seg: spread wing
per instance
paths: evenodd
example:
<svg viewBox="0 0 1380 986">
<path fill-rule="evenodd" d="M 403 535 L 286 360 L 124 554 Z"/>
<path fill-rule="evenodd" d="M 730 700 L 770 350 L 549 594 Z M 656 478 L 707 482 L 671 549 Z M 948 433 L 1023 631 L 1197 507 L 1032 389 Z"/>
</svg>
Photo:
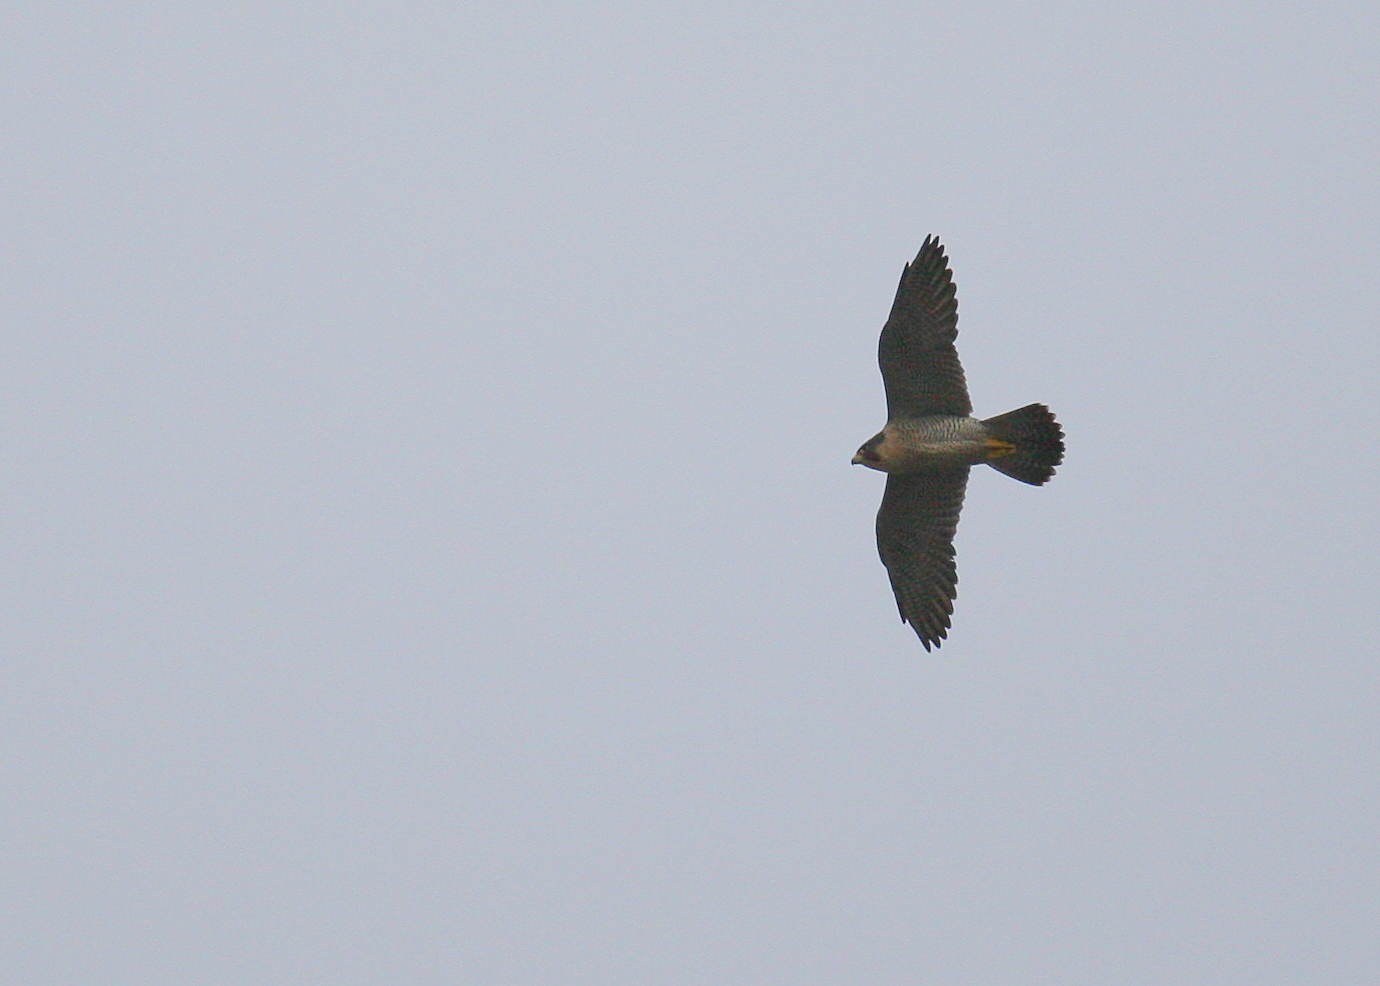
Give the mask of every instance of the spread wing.
<svg viewBox="0 0 1380 986">
<path fill-rule="evenodd" d="M 969 471 L 967 467 L 959 469 L 889 476 L 876 524 L 879 553 L 889 575 L 902 620 L 911 624 L 926 649 L 937 647 L 946 636 L 956 594 L 957 576 L 953 543 Z"/>
<path fill-rule="evenodd" d="M 879 347 L 879 364 L 885 387 L 889 418 L 912 417 L 928 414 L 970 415 L 972 409 L 961 364 L 954 345 L 957 332 L 957 295 L 943 247 L 934 236 L 927 237 L 916 258 L 904 269 L 888 321 L 882 330 Z"/>
</svg>

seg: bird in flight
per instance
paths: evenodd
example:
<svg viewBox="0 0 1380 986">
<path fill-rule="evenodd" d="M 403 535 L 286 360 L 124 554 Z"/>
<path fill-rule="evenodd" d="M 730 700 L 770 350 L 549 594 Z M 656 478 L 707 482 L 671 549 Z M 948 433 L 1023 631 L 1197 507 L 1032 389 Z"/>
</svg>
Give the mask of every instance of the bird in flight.
<svg viewBox="0 0 1380 986">
<path fill-rule="evenodd" d="M 971 466 L 984 463 L 1020 481 L 1037 486 L 1047 482 L 1064 456 L 1063 432 L 1047 406 L 1035 403 L 986 420 L 975 418 L 955 345 L 957 330 L 956 291 L 942 244 L 931 235 L 903 271 L 890 315 L 881 332 L 878 357 L 886 395 L 888 419 L 882 431 L 862 445 L 851 461 L 889 474 L 876 522 L 878 551 L 889 576 L 902 621 L 910 624 L 927 651 L 940 645 L 950 627 L 957 579 L 953 541 Z"/>
</svg>

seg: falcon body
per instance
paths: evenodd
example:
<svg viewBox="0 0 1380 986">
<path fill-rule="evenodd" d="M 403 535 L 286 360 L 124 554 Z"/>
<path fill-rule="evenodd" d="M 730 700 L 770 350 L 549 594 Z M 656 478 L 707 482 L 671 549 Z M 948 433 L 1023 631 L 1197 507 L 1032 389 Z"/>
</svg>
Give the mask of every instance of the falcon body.
<svg viewBox="0 0 1380 986">
<path fill-rule="evenodd" d="M 978 464 L 986 461 L 989 455 L 988 435 L 980 420 L 969 417 L 932 415 L 891 421 L 881 433 L 859 450 L 859 464 L 891 473 L 904 473 Z"/>
<path fill-rule="evenodd" d="M 986 463 L 1020 481 L 1040 486 L 1052 476 L 1064 453 L 1063 434 L 1049 409 L 1037 403 L 990 419 L 975 418 L 954 344 L 957 332 L 956 292 L 943 248 L 935 237 L 928 237 L 914 261 L 906 266 L 879 345 L 879 362 L 888 401 L 887 426 L 860 448 L 851 461 L 888 473 L 887 486 L 877 518 L 878 551 L 889 575 L 902 620 L 910 624 L 927 650 L 940 645 L 950 626 L 957 581 L 953 541 L 971 466 Z"/>
</svg>

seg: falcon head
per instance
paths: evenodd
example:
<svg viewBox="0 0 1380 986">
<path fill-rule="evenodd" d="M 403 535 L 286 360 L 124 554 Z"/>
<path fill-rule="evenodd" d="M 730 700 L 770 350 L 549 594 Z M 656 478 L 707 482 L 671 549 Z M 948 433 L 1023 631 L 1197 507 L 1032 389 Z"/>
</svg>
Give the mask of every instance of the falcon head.
<svg viewBox="0 0 1380 986">
<path fill-rule="evenodd" d="M 861 446 L 851 461 L 852 464 L 861 464 L 874 469 L 885 470 L 881 449 L 886 437 L 885 432 L 881 432 Z"/>
</svg>

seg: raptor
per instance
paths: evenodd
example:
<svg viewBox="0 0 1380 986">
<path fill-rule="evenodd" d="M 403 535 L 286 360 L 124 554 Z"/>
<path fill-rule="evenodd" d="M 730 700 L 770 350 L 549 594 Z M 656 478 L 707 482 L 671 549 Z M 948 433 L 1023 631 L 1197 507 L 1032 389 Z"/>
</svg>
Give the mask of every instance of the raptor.
<svg viewBox="0 0 1380 986">
<path fill-rule="evenodd" d="M 971 467 L 984 463 L 1020 481 L 1037 486 L 1049 481 L 1064 455 L 1063 432 L 1047 406 L 1035 403 L 989 419 L 975 418 L 955 344 L 957 332 L 956 290 L 943 245 L 931 235 L 902 273 L 892 309 L 879 339 L 879 364 L 885 388 L 888 419 L 884 428 L 859 449 L 851 461 L 889 474 L 876 522 L 877 542 L 903 621 L 910 624 L 927 651 L 942 644 L 950 627 L 957 580 L 953 541 Z"/>
</svg>

